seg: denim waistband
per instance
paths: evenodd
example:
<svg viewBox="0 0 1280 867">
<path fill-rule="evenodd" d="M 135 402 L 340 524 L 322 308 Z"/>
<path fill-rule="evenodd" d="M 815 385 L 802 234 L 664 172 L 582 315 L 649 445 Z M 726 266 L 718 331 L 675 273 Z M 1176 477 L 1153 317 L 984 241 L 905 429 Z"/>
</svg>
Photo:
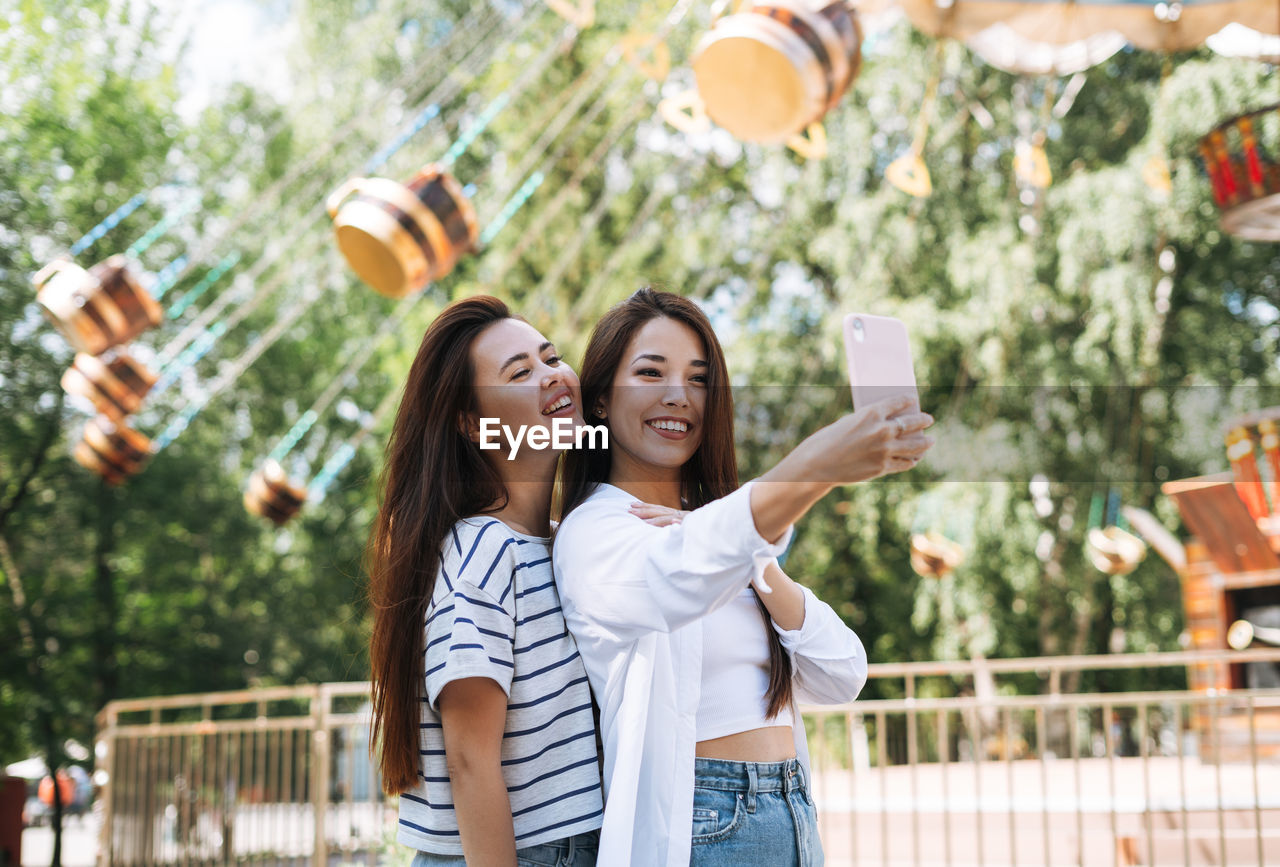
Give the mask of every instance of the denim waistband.
<svg viewBox="0 0 1280 867">
<path fill-rule="evenodd" d="M 570 855 L 581 849 L 596 850 L 599 844 L 599 830 L 594 830 L 580 833 L 574 836 L 537 845 L 553 847 Z"/>
<path fill-rule="evenodd" d="M 745 792 L 750 793 L 778 791 L 789 792 L 796 789 L 807 789 L 803 765 L 795 758 L 770 763 L 736 761 L 695 757 L 695 786 L 703 788 Z"/>
</svg>

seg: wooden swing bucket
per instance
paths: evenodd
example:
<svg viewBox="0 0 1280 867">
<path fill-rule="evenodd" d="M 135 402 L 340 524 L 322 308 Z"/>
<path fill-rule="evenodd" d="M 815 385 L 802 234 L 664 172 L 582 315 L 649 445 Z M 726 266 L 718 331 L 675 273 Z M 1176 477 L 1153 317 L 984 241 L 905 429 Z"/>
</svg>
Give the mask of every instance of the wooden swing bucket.
<svg viewBox="0 0 1280 867">
<path fill-rule="evenodd" d="M 425 167 L 406 185 L 384 178 L 350 178 L 327 199 L 327 209 L 332 218 L 338 247 L 356 274 L 375 291 L 392 298 L 404 297 L 449 274 L 463 255 L 475 248 L 478 237 L 478 223 L 474 209 L 458 181 L 434 164 Z"/>
<path fill-rule="evenodd" d="M 130 341 L 148 329 L 159 325 L 163 318 L 162 308 L 131 274 L 123 256 L 114 256 L 86 271 L 68 260 L 55 260 L 36 274 L 33 281 L 38 290 L 37 301 L 51 322 L 76 350 L 93 355 L 100 354 L 109 348 Z"/>
<path fill-rule="evenodd" d="M 76 355 L 72 365 L 62 376 L 61 385 L 66 392 L 89 400 L 98 412 L 117 423 L 139 410 L 144 398 L 158 379 L 154 373 L 121 348 L 109 356 L 99 357 L 82 352 Z"/>
<path fill-rule="evenodd" d="M 146 436 L 122 423 L 115 423 L 109 418 L 99 415 L 86 424 L 80 441 L 72 454 L 78 463 L 101 476 L 110 484 L 117 484 L 140 471 L 151 454 L 151 441 Z"/>
<path fill-rule="evenodd" d="M 280 464 L 274 460 L 268 460 L 263 466 L 251 474 L 244 497 L 244 505 L 249 513 L 268 519 L 277 526 L 281 526 L 289 521 L 299 512 L 307 497 L 305 488 L 291 483 Z"/>
<path fill-rule="evenodd" d="M 820 119 L 842 98 L 859 71 L 861 32 L 855 11 L 844 2 L 833 2 L 816 9 L 799 0 L 776 0 L 752 5 L 744 11 L 720 19 L 698 44 L 692 63 L 699 93 L 712 120 L 742 140 L 780 144 Z"/>
</svg>

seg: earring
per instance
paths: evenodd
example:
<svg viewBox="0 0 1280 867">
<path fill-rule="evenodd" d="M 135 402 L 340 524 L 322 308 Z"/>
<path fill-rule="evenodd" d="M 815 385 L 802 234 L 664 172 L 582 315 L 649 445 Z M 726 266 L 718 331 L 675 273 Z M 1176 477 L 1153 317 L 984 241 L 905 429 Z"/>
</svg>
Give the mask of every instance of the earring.
<svg viewBox="0 0 1280 867">
<path fill-rule="evenodd" d="M 601 418 L 605 418 L 606 414 L 604 408 L 597 408 L 595 412 L 597 416 Z"/>
</svg>

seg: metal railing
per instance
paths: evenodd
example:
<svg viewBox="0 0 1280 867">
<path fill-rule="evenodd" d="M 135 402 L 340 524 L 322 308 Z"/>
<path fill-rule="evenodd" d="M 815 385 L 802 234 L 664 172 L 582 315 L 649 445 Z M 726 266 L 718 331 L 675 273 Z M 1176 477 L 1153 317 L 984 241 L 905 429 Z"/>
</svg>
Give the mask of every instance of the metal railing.
<svg viewBox="0 0 1280 867">
<path fill-rule="evenodd" d="M 1190 666 L 1280 662 L 1280 649 L 1200 652 L 872 665 L 870 676 L 905 697 L 805 709 L 822 840 L 830 865 L 985 865 L 1280 864 L 1280 690 L 1164 691 L 1081 694 L 1059 693 L 1062 675 L 1097 670 L 1133 671 Z M 262 865 L 408 862 L 394 842 L 396 803 L 383 796 L 368 749 L 368 683 L 339 683 L 111 702 L 99 715 L 98 763 L 109 779 L 102 792 L 100 862 L 105 865 L 246 863 Z M 997 678 L 1040 673 L 1043 693 L 1018 695 Z M 969 681 L 982 684 L 977 695 L 954 695 Z M 920 697 L 924 691 L 952 696 Z"/>
</svg>

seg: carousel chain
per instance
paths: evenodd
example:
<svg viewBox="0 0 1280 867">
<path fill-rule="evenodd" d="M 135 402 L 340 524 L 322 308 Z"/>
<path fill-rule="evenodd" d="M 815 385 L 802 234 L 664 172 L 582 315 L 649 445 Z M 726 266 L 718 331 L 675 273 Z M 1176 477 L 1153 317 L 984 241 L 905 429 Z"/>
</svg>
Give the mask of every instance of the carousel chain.
<svg viewBox="0 0 1280 867">
<path fill-rule="evenodd" d="M 292 183 L 333 156 L 341 149 L 347 150 L 359 145 L 361 124 L 370 114 L 357 108 L 342 125 L 303 158 L 294 163 L 287 172 L 247 203 L 228 226 L 201 246 L 190 258 L 189 266 L 176 276 L 175 281 L 182 279 L 191 268 L 203 263 L 215 249 L 250 222 L 263 214 L 276 215 L 290 201 L 282 194 Z M 480 27 L 472 42 L 460 45 L 466 56 L 455 64 L 448 58 L 443 59 L 450 71 L 420 102 L 425 103 L 444 103 L 451 99 L 479 72 L 478 59 L 489 60 L 494 54 L 483 52 L 485 39 L 502 16 L 495 14 L 488 28 Z M 442 64 L 441 58 L 428 52 L 422 61 L 385 91 L 384 98 L 415 81 L 423 81 Z M 321 177 L 293 197 L 313 201 L 320 197 L 321 190 L 333 181 L 327 177 Z M 455 75 L 459 69 L 468 71 L 469 76 L 459 84 Z M 316 217 L 323 213 L 323 204 L 313 210 Z M 456 33 L 462 33 L 467 28 L 458 28 Z M 520 15 L 529 8 L 524 6 Z"/>
<path fill-rule="evenodd" d="M 593 309 L 593 303 L 621 264 L 622 258 L 630 247 L 649 226 L 649 222 L 660 203 L 668 198 L 667 190 L 656 184 L 650 191 L 632 219 L 632 223 L 622 241 L 617 245 L 601 268 L 571 306 L 571 330 L 579 330 L 583 311 Z M 544 302 L 540 299 L 532 306 L 541 307 Z"/>
<path fill-rule="evenodd" d="M 572 98 L 560 113 L 549 123 L 520 164 L 511 174 L 516 178 L 523 177 L 531 168 L 539 156 L 544 153 L 572 121 L 598 83 L 616 69 L 624 54 L 623 40 L 619 39 L 608 51 L 599 65 L 599 73 L 591 75 L 590 84 Z M 663 39 L 680 22 L 691 6 L 691 0 L 679 0 L 665 18 L 663 25 L 650 38 L 645 47 Z M 623 78 L 615 81 L 602 97 L 598 97 L 591 110 L 581 120 L 581 125 L 589 124 L 603 109 L 603 103 L 628 79 Z M 543 167 L 533 174 L 546 174 L 552 162 L 544 160 Z M 500 200 L 509 195 L 510 188 L 494 198 Z M 529 184 L 528 179 L 519 188 L 523 192 Z M 498 219 L 507 212 L 505 206 Z"/>
<path fill-rule="evenodd" d="M 539 57 L 525 69 L 519 78 L 493 99 L 479 117 L 455 141 L 439 161 L 446 170 L 451 168 L 456 161 L 509 103 L 518 98 L 546 69 L 562 51 L 576 39 L 579 30 L 570 23 L 562 32 L 559 40 L 550 42 Z"/>
<path fill-rule="evenodd" d="M 69 255 L 74 257 L 85 251 L 140 208 L 158 192 L 168 187 L 183 186 L 177 175 L 150 191 L 136 194 L 96 225 L 70 246 Z M 284 129 L 286 125 L 312 113 L 313 109 L 324 100 L 324 96 L 318 95 L 305 105 L 279 117 L 261 137 L 262 141 L 270 142 Z M 456 30 L 452 22 L 443 21 L 444 28 L 429 47 L 434 50 L 447 39 L 455 38 L 460 33 L 466 32 L 470 18 L 477 17 L 484 7 L 475 6 Z M 246 140 L 242 146 L 233 152 L 217 166 L 217 170 L 229 168 L 236 171 L 243 163 L 244 158 L 251 148 L 261 147 L 256 140 Z"/>
<path fill-rule="evenodd" d="M 370 174 L 381 168 L 388 162 L 420 131 L 432 120 L 440 115 L 442 108 L 441 103 L 450 100 L 478 74 L 480 69 L 474 65 L 480 55 L 477 50 L 484 45 L 483 41 L 477 41 L 471 54 L 449 72 L 436 89 L 448 95 L 441 98 L 433 98 L 419 113 L 410 124 L 386 145 L 378 150 L 363 166 L 363 173 Z M 518 31 L 509 34 L 500 47 L 483 56 L 486 61 L 497 55 L 530 27 L 536 19 L 530 16 Z M 468 72 L 464 82 L 459 83 L 455 77 L 460 69 Z M 444 83 L 452 82 L 458 85 L 451 91 L 443 89 Z M 437 93 L 433 92 L 432 97 L 436 97 Z"/>
<path fill-rule="evenodd" d="M 185 266 L 188 260 L 187 255 L 179 255 L 168 264 L 156 275 L 156 279 L 151 289 L 152 298 L 159 301 L 176 282 L 176 276 Z"/>
<path fill-rule="evenodd" d="M 633 103 L 631 110 L 623 114 L 576 170 L 563 187 L 558 190 L 555 196 L 530 223 L 505 259 L 498 272 L 505 273 L 521 257 L 533 240 L 564 207 L 573 193 L 579 190 L 588 173 L 595 167 L 614 146 L 625 131 L 637 120 L 644 103 L 638 100 Z"/>
<path fill-rule="evenodd" d="M 296 222 L 286 239 L 267 251 L 238 282 L 241 288 L 233 287 L 220 296 L 161 350 L 158 357 L 162 366 L 167 366 L 200 334 L 203 345 L 208 343 L 204 336 L 211 334 L 211 325 L 227 308 L 249 292 L 255 279 L 287 251 L 292 250 L 294 243 L 325 213 L 324 203 L 320 202 L 306 219 Z M 234 311 L 230 316 L 234 320 L 214 334 L 214 341 L 256 307 L 281 284 L 280 274 L 277 279 L 266 283 L 250 295 L 237 310 L 247 308 L 244 314 L 237 316 Z M 210 347 L 206 344 L 203 352 L 193 358 L 185 358 L 181 367 L 189 366 L 200 358 Z M 326 237 L 321 235 L 307 247 L 307 253 L 319 247 Z M 295 259 L 302 257 L 302 251 L 293 250 Z"/>
<path fill-rule="evenodd" d="M 363 367 L 379 344 L 400 324 L 425 293 L 420 293 L 402 298 L 379 325 L 375 331 L 356 347 L 350 361 L 333 379 L 325 390 L 284 436 L 270 454 L 271 459 L 281 461 L 316 422 L 343 390 L 351 376 Z"/>
<path fill-rule="evenodd" d="M 210 326 L 227 308 L 248 292 L 256 279 L 287 251 L 291 251 L 295 242 L 318 220 L 325 215 L 324 202 L 319 202 L 307 217 L 296 222 L 286 239 L 264 253 L 238 282 L 243 288 L 234 287 L 222 294 L 158 353 L 159 362 L 163 367 L 173 360 L 199 335 L 211 334 Z M 281 279 L 267 282 L 242 303 L 251 312 L 280 284 Z M 447 101 L 452 95 L 440 100 L 438 90 L 426 98 L 433 101 Z M 214 334 L 214 341 L 236 323 L 232 322 Z M 308 252 L 319 247 L 322 237 L 308 247 Z M 455 86 L 459 90 L 470 82 L 469 78 Z M 184 366 L 188 366 L 203 356 L 203 352 Z M 301 251 L 293 251 L 295 259 L 301 257 Z M 244 316 L 230 315 L 237 322 Z M 476 70 L 472 77 L 480 71 Z"/>
<path fill-rule="evenodd" d="M 226 256 L 193 287 L 181 296 L 166 312 L 166 317 L 172 320 L 180 316 L 228 271 L 238 263 L 241 254 L 236 250 Z"/>
<path fill-rule="evenodd" d="M 482 232 L 479 240 L 482 247 L 488 244 L 492 239 L 543 183 L 547 175 L 576 139 L 581 130 L 586 128 L 606 108 L 608 99 L 625 79 L 620 79 L 595 101 L 587 113 L 578 119 L 577 128 L 574 135 L 567 137 L 553 154 L 545 157 L 540 165 L 524 182 L 495 218 Z M 559 135 L 572 119 L 571 115 L 559 128 L 549 131 L 554 132 L 553 139 Z"/>
<path fill-rule="evenodd" d="M 178 411 L 177 415 L 154 441 L 152 452 L 157 453 L 180 435 L 203 408 L 237 380 L 284 332 L 295 321 L 323 295 L 321 288 L 312 288 L 272 323 L 270 327 L 254 341 L 232 363 L 208 388 L 202 395 L 191 400 Z"/>
<path fill-rule="evenodd" d="M 516 179 L 524 177 L 547 151 L 556 138 L 560 136 L 574 120 L 577 113 L 594 91 L 599 82 L 594 75 L 590 84 L 572 98 L 546 127 L 511 174 Z M 613 61 L 601 64 L 600 69 L 603 74 L 614 69 L 622 53 L 611 50 L 609 54 Z M 511 195 L 512 188 L 516 186 L 523 187 L 524 183 L 516 181 L 494 197 L 500 201 Z M 592 108 L 594 113 L 587 113 L 593 118 L 598 113 L 600 104 L 605 97 L 598 97 Z"/>
<path fill-rule="evenodd" d="M 144 192 L 135 195 L 96 225 L 70 246 L 69 250 L 70 256 L 75 256 L 87 249 L 94 243 L 145 204 L 153 193 Z"/>
<path fill-rule="evenodd" d="M 175 381 L 182 372 L 202 359 L 219 339 L 246 317 L 283 283 L 286 272 L 282 271 L 277 274 L 275 279 L 263 285 L 246 301 L 236 308 L 225 320 L 210 325 L 210 320 L 221 314 L 227 304 L 216 303 L 208 309 L 160 354 L 166 362 L 172 358 L 172 363 L 165 363 L 162 379 L 156 386 L 157 391 Z M 166 430 L 165 445 L 178 435 L 213 396 L 209 396 L 204 402 L 183 411 Z M 234 374 L 232 381 L 239 376 L 266 347 L 265 346 L 252 355 L 244 354 L 250 358 L 247 365 L 238 361 L 231 366 L 230 373 Z M 175 358 L 173 346 L 179 341 L 189 338 L 196 331 L 200 332 L 198 338 Z M 219 303 L 228 298 L 228 303 L 240 294 L 234 291 L 221 295 Z M 291 313 L 294 319 L 301 313 L 304 307 Z M 227 386 L 230 382 L 218 386 L 218 391 Z M 314 420 L 308 420 L 306 427 L 314 424 Z M 373 343 L 368 346 L 368 352 L 372 353 Z M 393 315 L 391 322 L 398 321 Z M 260 269 L 253 275 L 261 274 Z M 295 236 L 305 227 L 305 223 Z M 339 381 L 346 380 L 344 375 Z M 219 384 L 224 381 L 220 377 Z"/>
<path fill-rule="evenodd" d="M 359 448 L 386 415 L 397 405 L 400 389 L 391 389 L 381 400 L 373 412 L 362 423 L 357 432 L 342 443 L 329 458 L 307 487 L 307 502 L 321 502 L 331 484 L 357 453 Z"/>
</svg>

